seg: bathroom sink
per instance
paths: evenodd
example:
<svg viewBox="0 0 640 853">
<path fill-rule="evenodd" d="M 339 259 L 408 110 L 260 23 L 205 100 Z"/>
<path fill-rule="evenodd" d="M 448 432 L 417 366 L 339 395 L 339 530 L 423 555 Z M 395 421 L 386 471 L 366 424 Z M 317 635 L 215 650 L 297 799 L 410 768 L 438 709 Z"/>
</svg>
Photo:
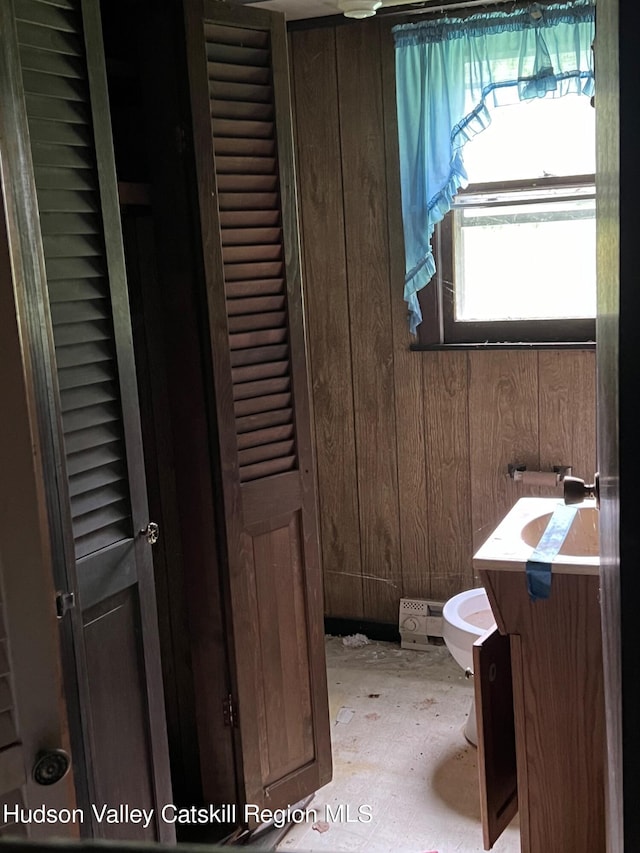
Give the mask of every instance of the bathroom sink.
<svg viewBox="0 0 640 853">
<path fill-rule="evenodd" d="M 556 498 L 531 498 L 520 498 L 474 556 L 473 563 L 475 569 L 497 569 L 511 571 L 524 571 L 527 561 L 531 557 L 555 510 L 565 504 Z M 561 549 L 553 561 L 553 571 L 557 573 L 578 574 L 599 574 L 599 562 L 598 511 L 594 501 L 586 501 L 576 507 L 577 511 Z"/>
<path fill-rule="evenodd" d="M 584 557 L 598 556 L 599 548 L 598 510 L 593 506 L 582 506 L 577 509 L 577 513 L 565 540 L 559 552 L 560 555 L 572 555 Z M 535 518 L 524 526 L 521 535 L 525 543 L 532 548 L 536 547 L 546 528 L 552 516 L 551 511 Z"/>
</svg>

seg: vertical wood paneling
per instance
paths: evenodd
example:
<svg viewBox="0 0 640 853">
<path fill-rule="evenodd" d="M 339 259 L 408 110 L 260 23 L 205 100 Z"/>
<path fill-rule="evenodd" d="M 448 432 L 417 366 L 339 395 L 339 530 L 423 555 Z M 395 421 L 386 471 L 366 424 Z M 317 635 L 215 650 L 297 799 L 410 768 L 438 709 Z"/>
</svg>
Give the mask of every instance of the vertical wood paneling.
<svg viewBox="0 0 640 853">
<path fill-rule="evenodd" d="M 346 253 L 350 315 L 357 457 L 357 477 L 359 498 L 364 600 L 364 610 L 368 618 L 393 622 L 397 618 L 401 581 L 397 462 L 396 458 L 395 389 L 393 362 L 393 341 L 389 319 L 391 303 L 388 275 L 388 252 L 385 155 L 383 133 L 382 85 L 378 25 L 374 21 L 336 29 L 339 110 L 342 152 Z"/>
<path fill-rule="evenodd" d="M 295 106 L 299 199 L 305 279 L 305 294 L 315 431 L 320 529 L 325 582 L 325 612 L 331 616 L 362 617 L 363 608 L 353 400 L 343 199 L 334 29 L 297 32 L 292 35 L 293 87 Z"/>
<path fill-rule="evenodd" d="M 430 575 L 429 580 L 429 596 L 437 600 L 444 600 L 462 589 L 472 586 L 471 509 L 472 486 L 470 476 L 469 442 L 468 425 L 469 421 L 467 387 L 467 353 L 457 351 L 422 353 L 425 448 L 429 514 L 428 518 Z"/>
<path fill-rule="evenodd" d="M 422 598 L 431 596 L 432 572 L 437 570 L 430 564 L 430 550 L 428 546 L 428 512 L 425 455 L 425 431 L 422 389 L 422 359 L 408 349 L 412 340 L 408 329 L 406 304 L 402 298 L 401 285 L 404 275 L 404 247 L 402 228 L 394 64 L 395 60 L 392 30 L 380 27 L 383 82 L 383 102 L 387 181 L 390 298 L 391 304 L 390 319 L 393 342 L 393 369 L 395 392 L 395 414 L 398 475 L 398 496 L 400 511 L 400 538 L 403 596 Z"/>
<path fill-rule="evenodd" d="M 469 425 L 472 495 L 473 545 L 474 551 L 480 546 L 513 504 L 525 494 L 521 484 L 510 479 L 506 469 L 510 462 L 524 463 L 532 470 L 539 470 L 538 409 L 538 355 L 536 351 L 470 352 L 469 399 Z"/>
<path fill-rule="evenodd" d="M 540 435 L 540 470 L 551 470 L 554 464 L 573 465 L 573 475 L 592 483 L 596 465 L 595 426 L 596 408 L 595 363 L 597 354 L 593 351 L 540 351 L 539 356 L 539 413 Z"/>
<path fill-rule="evenodd" d="M 326 615 L 396 622 L 400 597 L 446 598 L 474 584 L 471 555 L 520 496 L 562 491 L 528 488 L 507 478 L 507 465 L 514 460 L 543 471 L 568 460 L 580 476 L 592 476 L 595 438 L 593 421 L 595 353 L 571 351 L 411 352 L 402 287 L 404 265 L 396 129 L 392 36 L 378 20 L 367 23 L 291 33 L 297 132 L 298 174 L 317 455 Z"/>
</svg>

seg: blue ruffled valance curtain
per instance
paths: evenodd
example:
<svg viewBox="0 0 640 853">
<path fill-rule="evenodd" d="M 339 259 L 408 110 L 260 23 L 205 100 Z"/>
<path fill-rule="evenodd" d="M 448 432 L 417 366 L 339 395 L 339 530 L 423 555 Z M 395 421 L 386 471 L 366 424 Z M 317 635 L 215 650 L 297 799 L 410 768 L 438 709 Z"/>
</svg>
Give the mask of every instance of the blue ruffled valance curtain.
<svg viewBox="0 0 640 853">
<path fill-rule="evenodd" d="M 430 243 L 435 226 L 450 209 L 455 193 L 467 183 L 462 151 L 465 143 L 490 124 L 492 108 L 538 97 L 559 97 L 569 93 L 594 94 L 592 43 L 594 38 L 595 7 L 592 0 L 577 0 L 571 3 L 542 6 L 537 4 L 512 12 L 479 13 L 463 19 L 446 18 L 395 27 L 396 81 L 402 203 L 406 269 L 404 294 L 409 308 L 410 329 L 413 334 L 422 318 L 416 293 L 430 281 L 436 271 Z"/>
</svg>

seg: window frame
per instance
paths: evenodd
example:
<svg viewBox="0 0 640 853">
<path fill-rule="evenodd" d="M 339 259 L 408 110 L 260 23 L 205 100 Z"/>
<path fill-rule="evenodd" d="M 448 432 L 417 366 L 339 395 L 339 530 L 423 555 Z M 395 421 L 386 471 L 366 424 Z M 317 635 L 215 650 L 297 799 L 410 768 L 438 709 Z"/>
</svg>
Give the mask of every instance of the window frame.
<svg viewBox="0 0 640 853">
<path fill-rule="evenodd" d="M 469 321 L 455 321 L 455 282 L 454 207 L 436 227 L 433 236 L 433 248 L 437 272 L 432 281 L 417 294 L 424 320 L 418 327 L 418 348 L 427 347 L 431 348 L 463 346 L 498 346 L 502 347 L 535 346 L 575 347 L 595 346 L 596 320 L 591 318 Z M 471 185 L 458 193 L 458 200 L 482 193 L 515 193 L 519 190 L 533 190 L 583 187 L 595 184 L 595 174 L 476 184 Z"/>
</svg>

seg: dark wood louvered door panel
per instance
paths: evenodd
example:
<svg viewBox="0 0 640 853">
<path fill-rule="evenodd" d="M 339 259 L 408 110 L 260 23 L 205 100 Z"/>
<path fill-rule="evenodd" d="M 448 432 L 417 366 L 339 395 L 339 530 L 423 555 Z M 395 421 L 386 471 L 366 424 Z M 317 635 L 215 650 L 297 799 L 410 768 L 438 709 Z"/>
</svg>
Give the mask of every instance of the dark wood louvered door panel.
<svg viewBox="0 0 640 853">
<path fill-rule="evenodd" d="M 158 807 L 171 800 L 150 545 L 139 532 L 148 523 L 135 375 L 100 28 L 97 0 L 15 0 L 15 14 L 46 275 L 46 285 L 55 354 L 55 379 L 52 393 L 60 431 L 61 500 L 68 527 L 69 587 L 75 594 L 79 615 L 73 614 L 88 792 L 96 806 L 126 804 L 160 813 Z M 172 840 L 172 829 L 155 819 L 146 827 L 132 822 L 114 823 L 92 821 L 94 835 L 115 839 Z"/>
<path fill-rule="evenodd" d="M 330 780 L 331 764 L 324 651 L 322 594 L 317 533 L 295 198 L 285 33 L 282 17 L 246 8 L 232 9 L 219 3 L 185 3 L 195 151 L 197 164 L 225 522 L 244 798 L 246 802 L 276 807 L 295 802 Z"/>
</svg>

